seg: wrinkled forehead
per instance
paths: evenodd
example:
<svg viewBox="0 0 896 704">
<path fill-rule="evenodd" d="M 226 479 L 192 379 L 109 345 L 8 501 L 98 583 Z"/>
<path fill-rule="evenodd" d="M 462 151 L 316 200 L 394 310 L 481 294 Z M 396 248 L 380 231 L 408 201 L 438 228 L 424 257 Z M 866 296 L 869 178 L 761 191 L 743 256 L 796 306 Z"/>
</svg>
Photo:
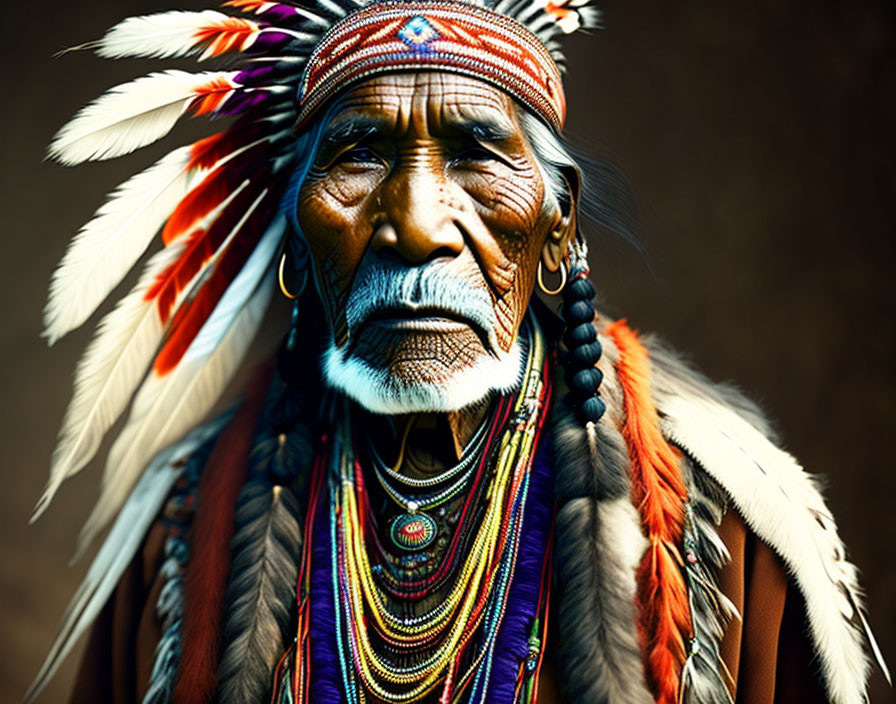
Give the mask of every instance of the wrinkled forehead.
<svg viewBox="0 0 896 704">
<path fill-rule="evenodd" d="M 325 118 L 324 139 L 330 141 L 351 137 L 358 130 L 376 131 L 385 135 L 418 137 L 451 135 L 457 132 L 469 133 L 490 141 L 510 139 L 521 134 L 515 100 L 495 86 L 475 78 L 444 72 L 417 72 L 389 74 L 372 77 L 358 84 L 335 100 Z"/>
</svg>

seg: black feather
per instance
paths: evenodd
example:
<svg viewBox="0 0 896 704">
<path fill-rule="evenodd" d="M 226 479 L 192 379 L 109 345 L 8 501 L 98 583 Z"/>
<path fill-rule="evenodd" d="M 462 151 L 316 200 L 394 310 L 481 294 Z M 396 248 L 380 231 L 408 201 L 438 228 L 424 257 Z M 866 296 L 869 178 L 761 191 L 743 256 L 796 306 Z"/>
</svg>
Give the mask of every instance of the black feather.
<svg viewBox="0 0 896 704">
<path fill-rule="evenodd" d="M 225 600 L 225 622 L 223 655 L 218 665 L 218 687 L 215 700 L 223 704 L 242 704 L 249 702 L 264 701 L 270 687 L 272 669 L 288 646 L 298 573 L 298 562 L 301 545 L 298 501 L 289 487 L 274 484 L 264 476 L 257 475 L 241 489 L 236 508 L 236 529 L 232 543 L 233 562 Z"/>
</svg>

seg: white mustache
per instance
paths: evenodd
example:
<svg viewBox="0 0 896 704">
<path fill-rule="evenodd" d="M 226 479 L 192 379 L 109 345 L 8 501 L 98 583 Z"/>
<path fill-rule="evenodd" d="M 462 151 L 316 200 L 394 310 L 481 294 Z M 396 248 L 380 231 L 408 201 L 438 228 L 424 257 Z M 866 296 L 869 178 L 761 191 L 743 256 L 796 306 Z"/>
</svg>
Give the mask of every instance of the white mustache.
<svg viewBox="0 0 896 704">
<path fill-rule="evenodd" d="M 429 309 L 440 310 L 452 316 L 468 320 L 484 334 L 492 351 L 498 350 L 496 331 L 497 321 L 492 300 L 484 288 L 471 286 L 470 282 L 460 278 L 446 270 L 446 264 L 433 263 L 412 267 L 379 261 L 359 270 L 353 283 L 346 307 L 346 320 L 350 335 L 358 330 L 361 324 L 376 313 L 391 309 L 414 311 Z"/>
</svg>

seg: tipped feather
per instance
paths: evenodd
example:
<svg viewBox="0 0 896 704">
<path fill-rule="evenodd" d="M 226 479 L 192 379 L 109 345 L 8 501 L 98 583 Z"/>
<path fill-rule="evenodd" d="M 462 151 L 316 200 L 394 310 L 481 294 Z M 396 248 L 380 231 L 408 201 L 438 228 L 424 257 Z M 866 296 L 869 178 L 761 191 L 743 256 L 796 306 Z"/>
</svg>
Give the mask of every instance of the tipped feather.
<svg viewBox="0 0 896 704">
<path fill-rule="evenodd" d="M 81 325 L 95 310 L 131 269 L 183 197 L 188 191 L 198 171 L 189 169 L 191 147 L 183 147 L 172 152 L 144 171 L 132 177 L 118 187 L 73 240 L 53 276 L 49 298 L 44 315 L 45 330 L 43 334 L 51 345 L 67 333 Z"/>
<path fill-rule="evenodd" d="M 120 416 L 158 351 L 166 328 L 170 327 L 170 316 L 194 290 L 202 285 L 209 270 L 215 266 L 228 239 L 219 243 L 191 266 L 188 274 L 181 273 L 183 259 L 192 253 L 191 242 L 182 239 L 174 241 L 150 260 L 138 284 L 101 323 L 96 336 L 82 358 L 76 374 L 74 397 L 68 408 L 53 459 L 48 485 L 33 512 L 32 522 L 42 514 L 63 481 L 83 468 L 95 454 L 105 433 Z M 205 217 L 202 223 L 208 226 L 237 195 L 232 192 Z M 163 307 L 159 295 L 167 291 Z"/>
<path fill-rule="evenodd" d="M 236 531 L 232 540 L 233 561 L 226 596 L 226 625 L 224 631 L 224 650 L 218 669 L 218 690 L 216 700 L 223 704 L 262 701 L 269 690 L 272 670 L 288 644 L 291 607 L 295 600 L 301 542 L 298 502 L 290 488 L 272 485 L 265 477 L 249 481 L 241 490 L 236 509 Z"/>
<path fill-rule="evenodd" d="M 272 262 L 285 228 L 285 221 L 281 216 L 271 226 L 192 343 L 178 366 L 165 376 L 150 375 L 136 395 L 128 422 L 111 449 L 105 471 L 101 495 L 79 538 L 78 554 L 82 552 L 118 509 L 139 475 L 147 458 L 180 436 L 209 411 L 241 362 L 258 328 L 275 286 L 275 273 Z"/>
<path fill-rule="evenodd" d="M 106 58 L 136 57 L 159 58 L 184 57 L 202 52 L 199 60 L 230 51 L 239 51 L 248 48 L 258 35 L 260 28 L 258 24 L 250 20 L 230 16 L 214 10 L 191 12 L 177 10 L 127 18 L 110 29 L 103 38 L 95 43 L 97 54 Z"/>
<path fill-rule="evenodd" d="M 201 101 L 197 113 L 202 114 L 211 111 L 210 105 L 219 105 L 236 86 L 231 82 L 236 72 L 206 72 L 195 74 L 182 71 L 171 70 L 151 74 L 113 88 L 78 112 L 56 135 L 49 149 L 49 156 L 65 165 L 73 165 L 90 160 L 103 160 L 123 155 L 154 142 L 166 135 L 195 100 Z"/>
</svg>

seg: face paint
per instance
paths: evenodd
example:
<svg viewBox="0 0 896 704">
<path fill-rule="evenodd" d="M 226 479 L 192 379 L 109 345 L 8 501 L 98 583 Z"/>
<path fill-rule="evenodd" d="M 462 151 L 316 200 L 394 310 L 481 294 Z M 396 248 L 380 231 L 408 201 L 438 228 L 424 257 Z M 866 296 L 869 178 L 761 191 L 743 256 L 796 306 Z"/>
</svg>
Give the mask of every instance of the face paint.
<svg viewBox="0 0 896 704">
<path fill-rule="evenodd" d="M 543 212 L 544 184 L 533 153 L 520 126 L 514 101 L 498 89 L 475 79 L 441 72 L 379 76 L 353 88 L 330 110 L 314 164 L 299 192 L 296 217 L 310 247 L 316 280 L 331 326 L 332 337 L 325 364 L 328 381 L 375 412 L 447 411 L 460 409 L 494 391 L 514 388 L 520 371 L 517 335 L 533 288 L 537 264 L 548 232 L 555 226 L 560 214 Z"/>
</svg>

